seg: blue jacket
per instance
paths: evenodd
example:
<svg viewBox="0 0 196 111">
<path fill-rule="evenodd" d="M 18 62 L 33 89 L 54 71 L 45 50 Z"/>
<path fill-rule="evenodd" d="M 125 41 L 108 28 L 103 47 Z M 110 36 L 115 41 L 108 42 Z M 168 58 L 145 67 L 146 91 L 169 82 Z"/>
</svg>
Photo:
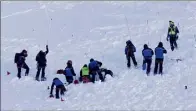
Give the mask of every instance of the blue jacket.
<svg viewBox="0 0 196 111">
<path fill-rule="evenodd" d="M 99 70 L 98 62 L 97 61 L 93 61 L 91 62 L 90 62 L 88 66 L 90 68 L 88 69 L 92 71 L 93 70 Z"/>
<path fill-rule="evenodd" d="M 76 76 L 75 72 L 74 71 L 73 67 L 66 67 L 64 71 L 66 76 Z"/>
<path fill-rule="evenodd" d="M 128 47 L 128 44 L 125 48 L 125 55 L 130 56 L 131 56 L 135 53 L 133 52 L 136 52 L 136 47 L 133 45 L 129 45 Z"/>
<path fill-rule="evenodd" d="M 52 94 L 54 86 L 56 86 L 56 87 L 60 85 L 64 85 L 58 78 L 54 78 L 52 83 L 51 88 L 50 94 Z"/>
<path fill-rule="evenodd" d="M 63 85 L 63 83 L 58 79 L 53 79 L 53 82 L 55 86 Z"/>
<path fill-rule="evenodd" d="M 155 50 L 155 55 L 156 57 L 154 58 L 159 59 L 164 59 L 164 55 L 162 54 L 166 53 L 167 53 L 167 52 L 164 47 L 156 47 Z"/>
<path fill-rule="evenodd" d="M 148 49 L 143 49 L 142 54 L 145 60 L 146 59 L 152 59 L 152 57 L 154 54 L 153 50 L 150 48 L 146 48 Z"/>
</svg>

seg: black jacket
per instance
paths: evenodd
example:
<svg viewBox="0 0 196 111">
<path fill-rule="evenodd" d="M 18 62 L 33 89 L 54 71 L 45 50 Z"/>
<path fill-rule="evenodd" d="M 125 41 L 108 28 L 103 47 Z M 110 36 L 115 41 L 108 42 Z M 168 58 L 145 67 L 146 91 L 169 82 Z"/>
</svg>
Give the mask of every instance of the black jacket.
<svg viewBox="0 0 196 111">
<path fill-rule="evenodd" d="M 27 51 L 22 51 L 21 53 L 16 53 L 15 56 L 14 62 L 16 63 L 18 67 L 21 67 L 24 63 L 25 65 L 25 60 L 27 59 L 25 59 L 28 55 L 27 56 Z M 26 52 L 26 54 L 24 53 Z"/>
<path fill-rule="evenodd" d="M 37 63 L 39 67 L 46 67 L 47 59 L 46 60 L 46 55 L 47 55 L 49 51 L 47 47 L 45 52 L 41 51 L 37 54 L 36 59 Z"/>
</svg>

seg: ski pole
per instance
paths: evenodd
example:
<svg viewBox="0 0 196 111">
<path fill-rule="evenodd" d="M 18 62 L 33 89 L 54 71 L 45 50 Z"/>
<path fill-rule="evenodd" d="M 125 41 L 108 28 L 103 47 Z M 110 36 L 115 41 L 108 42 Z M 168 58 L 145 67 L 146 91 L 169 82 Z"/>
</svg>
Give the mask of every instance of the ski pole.
<svg viewBox="0 0 196 111">
<path fill-rule="evenodd" d="M 130 30 L 128 23 L 127 17 L 124 15 L 125 17 L 125 19 L 128 31 L 128 35 L 129 35 L 131 41 L 130 31 L 129 28 Z"/>
</svg>

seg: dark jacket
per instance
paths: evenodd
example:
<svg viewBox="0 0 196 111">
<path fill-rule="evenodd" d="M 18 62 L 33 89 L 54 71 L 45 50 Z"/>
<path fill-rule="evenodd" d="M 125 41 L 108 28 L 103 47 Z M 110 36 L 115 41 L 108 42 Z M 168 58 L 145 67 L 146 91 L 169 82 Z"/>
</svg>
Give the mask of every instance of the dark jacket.
<svg viewBox="0 0 196 111">
<path fill-rule="evenodd" d="M 90 62 L 88 66 L 90 71 L 95 71 L 100 70 L 98 69 L 102 66 L 102 62 L 94 60 Z"/>
<path fill-rule="evenodd" d="M 126 44 L 125 51 L 125 55 L 129 57 L 134 55 L 134 52 L 136 52 L 136 47 L 132 44 L 128 44 L 127 46 Z"/>
<path fill-rule="evenodd" d="M 54 78 L 52 83 L 51 88 L 50 94 L 52 94 L 54 86 L 56 86 L 56 87 L 61 85 L 65 85 L 57 78 Z"/>
<path fill-rule="evenodd" d="M 152 59 L 152 57 L 154 54 L 153 50 L 150 48 L 145 44 L 144 47 L 143 51 L 142 49 L 142 54 L 145 60 L 146 59 Z"/>
<path fill-rule="evenodd" d="M 64 72 L 65 76 L 76 76 L 75 72 L 72 66 L 72 64 L 68 63 L 67 62 L 67 66 L 64 71 L 65 73 Z"/>
<path fill-rule="evenodd" d="M 20 53 L 16 53 L 15 56 L 14 62 L 16 63 L 18 67 L 22 67 L 23 64 L 25 64 L 25 60 L 27 59 L 25 59 L 28 55 L 26 50 L 24 50 Z"/>
<path fill-rule="evenodd" d="M 105 75 L 104 76 L 108 74 L 112 76 L 113 78 L 113 72 L 112 71 L 105 68 L 102 68 L 100 69 L 101 73 L 105 73 Z"/>
<path fill-rule="evenodd" d="M 166 55 L 167 51 L 165 48 L 164 48 L 162 43 L 160 41 L 159 45 L 155 48 L 155 58 L 158 59 L 164 59 L 164 54 L 163 56 L 164 52 Z"/>
<path fill-rule="evenodd" d="M 47 61 L 46 56 L 47 55 L 49 51 L 47 47 L 45 52 L 41 51 L 37 54 L 36 59 L 37 63 L 39 67 L 46 67 L 47 63 L 46 65 Z"/>
</svg>

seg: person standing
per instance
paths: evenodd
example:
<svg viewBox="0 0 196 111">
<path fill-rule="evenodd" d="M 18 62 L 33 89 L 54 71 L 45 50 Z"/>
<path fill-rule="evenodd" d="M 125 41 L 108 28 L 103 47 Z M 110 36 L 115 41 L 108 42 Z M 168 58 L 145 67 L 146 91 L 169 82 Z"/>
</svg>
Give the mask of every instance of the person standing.
<svg viewBox="0 0 196 111">
<path fill-rule="evenodd" d="M 158 45 L 155 49 L 155 62 L 154 75 L 158 74 L 157 73 L 158 67 L 159 69 L 159 74 L 161 74 L 162 76 L 163 64 L 164 58 L 164 54 L 168 53 L 167 52 L 167 50 L 163 47 L 163 43 L 161 42 L 160 41 Z"/>
<path fill-rule="evenodd" d="M 154 54 L 153 50 L 150 48 L 149 48 L 147 44 L 144 44 L 144 49 L 142 51 L 143 59 L 144 57 L 143 64 L 143 70 L 145 70 L 146 68 L 146 63 L 147 65 L 147 66 L 146 74 L 149 75 L 151 69 L 152 57 Z"/>
<path fill-rule="evenodd" d="M 46 63 L 47 63 L 46 55 L 47 55 L 49 51 L 48 46 L 47 44 L 46 46 L 46 50 L 44 53 L 42 50 L 38 53 L 36 57 L 37 65 L 37 73 L 35 78 L 38 82 L 39 80 L 39 76 L 42 69 L 41 81 L 45 81 L 46 80 L 45 73 L 45 69 L 47 65 Z"/>
<path fill-rule="evenodd" d="M 135 58 L 135 54 L 134 54 L 136 51 L 136 49 L 132 42 L 129 40 L 126 42 L 125 53 L 127 60 L 127 66 L 129 69 L 131 65 L 130 61 L 130 57 L 131 58 L 133 62 L 135 67 L 137 67 L 137 62 Z"/>
<path fill-rule="evenodd" d="M 21 77 L 21 70 L 22 68 L 26 69 L 25 76 L 28 76 L 30 68 L 29 70 L 29 68 L 25 61 L 27 59 L 25 59 L 28 55 L 26 50 L 24 48 L 24 51 L 23 49 L 21 53 L 16 53 L 15 56 L 14 62 L 16 63 L 18 71 L 17 77 L 20 79 Z"/>
<path fill-rule="evenodd" d="M 169 25 L 167 37 L 167 41 L 170 40 L 170 44 L 172 52 L 174 49 L 174 48 L 178 48 L 178 47 L 177 43 L 179 30 L 178 30 L 177 26 L 175 26 L 174 22 L 170 21 L 169 20 Z"/>
</svg>

